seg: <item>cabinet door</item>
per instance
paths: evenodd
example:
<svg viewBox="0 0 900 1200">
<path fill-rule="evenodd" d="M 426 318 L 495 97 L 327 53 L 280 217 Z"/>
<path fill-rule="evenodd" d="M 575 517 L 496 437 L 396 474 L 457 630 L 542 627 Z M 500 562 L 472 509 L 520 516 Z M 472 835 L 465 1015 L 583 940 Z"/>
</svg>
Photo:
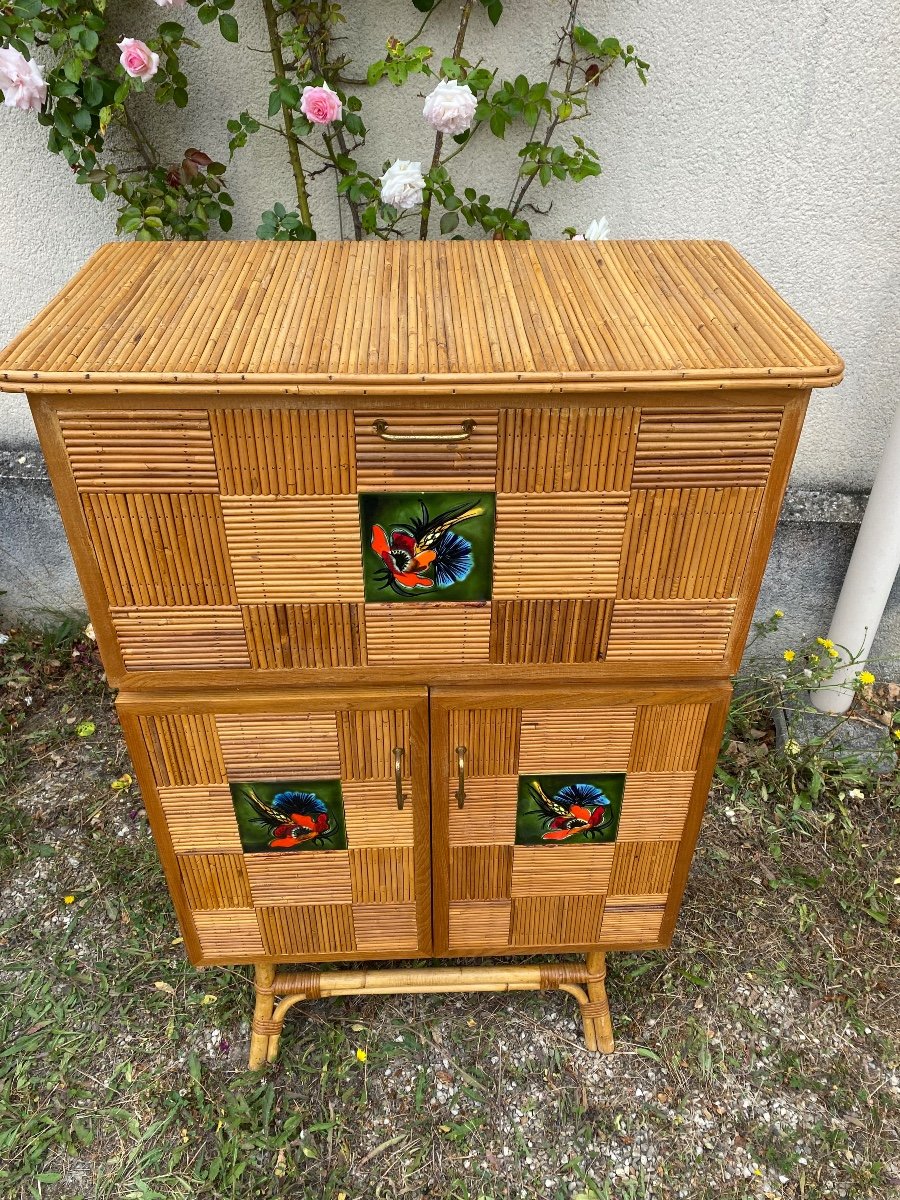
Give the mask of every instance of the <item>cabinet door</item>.
<svg viewBox="0 0 900 1200">
<path fill-rule="evenodd" d="M 262 959 L 292 961 L 422 956 L 431 949 L 427 698 L 424 688 L 302 693 L 224 693 L 182 697 L 121 694 L 119 712 L 192 962 L 229 963 Z"/>
<path fill-rule="evenodd" d="M 434 935 L 435 953 L 461 955 L 658 946 L 668 943 L 679 906 L 721 736 L 730 688 L 725 682 L 704 688 L 581 689 L 520 691 L 436 688 L 431 699 L 432 741 Z"/>
</svg>

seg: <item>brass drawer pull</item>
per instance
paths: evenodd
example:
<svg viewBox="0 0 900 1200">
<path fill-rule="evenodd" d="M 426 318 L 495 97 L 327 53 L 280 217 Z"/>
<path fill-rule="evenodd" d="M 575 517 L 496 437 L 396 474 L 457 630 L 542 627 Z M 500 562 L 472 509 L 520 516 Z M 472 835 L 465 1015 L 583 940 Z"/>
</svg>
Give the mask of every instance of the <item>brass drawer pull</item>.
<svg viewBox="0 0 900 1200">
<path fill-rule="evenodd" d="M 383 419 L 377 419 L 373 422 L 372 429 L 384 442 L 393 443 L 405 443 L 428 442 L 435 443 L 458 442 L 469 440 L 476 426 L 476 422 L 472 419 L 462 420 L 460 432 L 440 433 L 392 433 L 388 431 L 388 422 Z"/>
<path fill-rule="evenodd" d="M 465 771 L 467 748 L 463 745 L 456 748 L 458 772 L 458 788 L 456 794 L 457 803 L 459 810 L 463 808 L 466 800 L 465 791 Z"/>
<path fill-rule="evenodd" d="M 403 792 L 402 781 L 402 775 L 404 752 L 403 747 L 395 747 L 393 750 L 397 809 L 403 811 L 406 798 Z"/>
</svg>

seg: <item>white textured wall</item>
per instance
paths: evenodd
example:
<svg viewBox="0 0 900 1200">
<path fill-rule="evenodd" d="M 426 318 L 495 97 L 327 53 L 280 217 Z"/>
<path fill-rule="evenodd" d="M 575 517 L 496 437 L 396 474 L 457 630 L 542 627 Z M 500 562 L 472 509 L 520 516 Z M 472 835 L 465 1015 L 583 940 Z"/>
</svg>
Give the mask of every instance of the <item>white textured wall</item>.
<svg viewBox="0 0 900 1200">
<path fill-rule="evenodd" d="M 721 237 L 734 243 L 845 358 L 848 378 L 838 390 L 816 391 L 797 460 L 794 483 L 860 488 L 870 484 L 897 397 L 900 362 L 897 295 L 900 290 L 898 151 L 900 91 L 892 82 L 891 66 L 900 56 L 900 8 L 859 0 L 619 0 L 581 0 L 582 21 L 596 32 L 632 40 L 653 66 L 646 90 L 631 73 L 610 72 L 598 93 L 589 136 L 601 151 L 604 175 L 577 188 L 553 190 L 553 212 L 534 221 L 535 233 L 556 238 L 561 228 L 606 213 L 618 237 Z M 0 111 L 0 343 L 14 335 L 101 242 L 114 236 L 114 210 L 99 205 L 72 181 L 65 163 L 44 151 L 45 131 L 27 114 Z M 225 119 L 248 106 L 260 114 L 271 69 L 267 57 L 244 49 L 266 44 L 255 0 L 240 0 L 241 46 L 229 46 L 187 10 L 187 20 L 202 49 L 184 55 L 193 84 L 191 108 L 156 135 L 175 160 L 189 144 L 226 157 Z M 548 0 L 507 0 L 507 14 L 494 31 L 479 8 L 470 28 L 466 51 L 537 78 L 566 5 Z M 278 138 L 261 133 L 236 160 L 229 178 L 237 203 L 236 236 L 253 236 L 260 212 L 278 198 L 291 205 L 292 190 Z M 414 85 L 400 93 L 384 83 L 367 102 L 371 137 L 366 160 L 376 169 L 386 157 L 428 158 L 430 143 Z M 388 34 L 409 35 L 418 20 L 409 0 L 345 0 L 349 47 L 375 59 Z M 510 149 L 485 136 L 480 147 L 456 160 L 467 176 L 488 183 L 509 180 Z M 0 443 L 21 444 L 34 436 L 22 397 L 7 396 L 0 417 Z M 123 34 L 141 36 L 160 15 L 151 0 L 118 5 Z M 426 31 L 441 55 L 452 44 L 454 0 L 449 0 Z M 331 185 L 317 189 L 319 236 L 337 235 Z"/>
</svg>

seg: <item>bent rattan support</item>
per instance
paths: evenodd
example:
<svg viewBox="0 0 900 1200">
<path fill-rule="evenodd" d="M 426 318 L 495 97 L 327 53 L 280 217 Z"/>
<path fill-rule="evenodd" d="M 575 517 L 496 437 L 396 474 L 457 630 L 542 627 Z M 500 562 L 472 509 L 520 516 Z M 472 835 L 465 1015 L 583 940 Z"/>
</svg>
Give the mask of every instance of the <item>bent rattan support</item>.
<svg viewBox="0 0 900 1200">
<path fill-rule="evenodd" d="M 297 1003 L 318 998 L 361 995 L 465 993 L 559 989 L 576 998 L 584 1027 L 585 1046 L 589 1051 L 611 1053 L 615 1047 L 605 984 L 605 952 L 589 952 L 584 963 L 505 965 L 466 967 L 422 967 L 399 969 L 362 969 L 341 971 L 305 971 L 277 973 L 273 963 L 261 963 L 256 966 L 254 1015 L 251 1030 L 249 1069 L 257 1070 L 277 1057 L 283 1022 L 288 1011 Z"/>
</svg>

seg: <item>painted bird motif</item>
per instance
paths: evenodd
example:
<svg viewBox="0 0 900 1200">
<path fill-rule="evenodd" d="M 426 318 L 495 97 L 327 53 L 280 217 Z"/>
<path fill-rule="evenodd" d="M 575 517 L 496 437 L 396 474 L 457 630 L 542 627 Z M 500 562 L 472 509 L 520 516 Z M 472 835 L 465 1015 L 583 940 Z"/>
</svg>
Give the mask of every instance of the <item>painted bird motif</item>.
<svg viewBox="0 0 900 1200">
<path fill-rule="evenodd" d="M 257 815 L 257 823 L 267 827 L 270 835 L 269 846 L 276 849 L 294 849 L 309 841 L 324 840 L 334 831 L 326 805 L 318 796 L 311 792 L 301 791 L 288 791 L 275 794 L 271 805 L 267 804 L 251 789 L 247 787 L 246 794 Z"/>
<path fill-rule="evenodd" d="M 591 784 L 580 782 L 566 785 L 550 799 L 537 779 L 529 783 L 529 789 L 546 826 L 541 840 L 562 841 L 578 834 L 594 837 L 601 831 L 609 814 L 610 800 L 601 789 Z"/>
<path fill-rule="evenodd" d="M 390 537 L 381 525 L 373 525 L 371 548 L 382 559 L 383 569 L 378 578 L 383 584 L 399 594 L 421 588 L 445 587 L 464 579 L 469 575 L 474 562 L 471 543 L 454 531 L 453 527 L 482 514 L 484 510 L 479 503 L 466 502 L 432 517 L 425 503 L 420 501 L 421 513 L 391 530 Z"/>
</svg>

